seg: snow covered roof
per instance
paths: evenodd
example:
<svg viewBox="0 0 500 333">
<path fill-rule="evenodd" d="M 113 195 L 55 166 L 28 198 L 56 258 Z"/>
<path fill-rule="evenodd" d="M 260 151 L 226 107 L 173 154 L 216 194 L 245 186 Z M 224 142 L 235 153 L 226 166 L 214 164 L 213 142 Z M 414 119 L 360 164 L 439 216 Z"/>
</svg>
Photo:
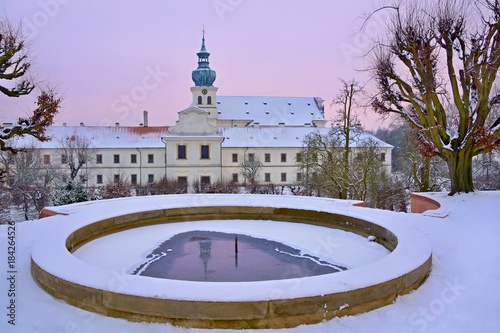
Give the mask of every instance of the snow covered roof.
<svg viewBox="0 0 500 333">
<path fill-rule="evenodd" d="M 330 128 L 298 127 L 235 127 L 231 128 L 222 128 L 221 133 L 224 137 L 222 148 L 237 147 L 275 148 L 281 147 L 298 148 L 302 148 L 304 139 L 308 133 L 317 132 L 323 135 L 327 135 L 331 129 Z M 376 143 L 378 147 L 385 148 L 392 148 L 392 146 L 370 134 L 363 131 L 358 131 L 351 142 L 351 148 L 363 147 L 363 143 L 368 142 Z"/>
<path fill-rule="evenodd" d="M 217 118 L 221 120 L 253 120 L 253 123 L 259 123 L 264 126 L 278 126 L 281 122 L 288 126 L 303 126 L 307 123 L 312 124 L 313 121 L 325 121 L 322 108 L 323 99 L 311 97 L 281 97 L 259 96 L 217 96 Z"/>
<path fill-rule="evenodd" d="M 74 137 L 84 137 L 90 139 L 92 146 L 99 148 L 155 148 L 164 147 L 164 144 L 160 138 L 167 136 L 168 127 L 164 126 L 156 127 L 136 127 L 114 126 L 50 126 L 45 134 L 53 139 L 51 141 L 43 142 L 36 142 L 36 146 L 42 148 L 59 148 L 61 140 L 63 140 Z M 31 136 L 17 139 L 16 145 L 23 146 L 29 146 L 34 140 Z"/>
<path fill-rule="evenodd" d="M 169 128 L 165 126 L 157 127 L 136 127 L 114 126 L 50 126 L 45 133 L 53 139 L 47 142 L 39 142 L 31 137 L 17 138 L 15 146 L 30 146 L 33 142 L 38 148 L 53 149 L 59 148 L 62 140 L 74 137 L 84 137 L 90 139 L 93 147 L 102 149 L 111 148 L 162 148 L 166 147 L 161 137 L 178 137 L 178 135 L 167 133 Z M 304 139 L 309 133 L 316 132 L 326 136 L 331 128 L 299 127 L 234 127 L 232 128 L 220 128 L 220 135 L 193 135 L 187 136 L 194 139 L 223 136 L 222 148 L 239 147 L 270 148 L 302 148 Z M 351 147 L 362 147 L 364 142 L 371 141 L 384 148 L 392 148 L 392 146 L 378 139 L 367 132 L 359 131 L 351 143 Z"/>
</svg>

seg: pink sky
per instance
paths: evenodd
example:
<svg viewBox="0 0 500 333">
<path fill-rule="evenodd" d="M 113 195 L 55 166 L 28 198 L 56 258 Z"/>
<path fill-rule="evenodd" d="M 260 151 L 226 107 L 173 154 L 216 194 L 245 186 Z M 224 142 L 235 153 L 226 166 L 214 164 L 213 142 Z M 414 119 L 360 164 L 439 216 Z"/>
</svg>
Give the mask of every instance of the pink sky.
<svg viewBox="0 0 500 333">
<path fill-rule="evenodd" d="M 326 119 L 333 118 L 333 111 L 328 105 L 341 87 L 338 78 L 366 81 L 369 75 L 358 71 L 364 68 L 362 56 L 367 49 L 366 36 L 355 35 L 363 21 L 362 16 L 380 2 L 372 0 L 345 1 L 317 0 L 192 0 L 174 1 L 154 0 L 144 1 L 116 0 L 110 1 L 41 0 L 37 1 L 4 1 L 0 6 L 2 12 L 13 22 L 24 21 L 34 62 L 33 71 L 37 80 L 55 87 L 64 100 L 55 124 L 78 125 L 81 121 L 88 125 L 109 125 L 118 122 L 122 125 L 137 125 L 142 122 L 142 110 L 149 110 L 149 125 L 173 125 L 177 119 L 177 114 L 191 103 L 191 71 L 197 67 L 196 52 L 200 50 L 202 26 L 206 31 L 206 45 L 209 52 L 211 68 L 218 72 L 214 86 L 219 87 L 218 95 L 245 95 L 322 97 L 327 107 Z M 32 107 L 33 97 L 14 99 L 1 95 L 0 122 L 11 122 Z M 367 129 L 376 129 L 381 123 L 372 115 L 361 122 Z M 373 36 L 383 32 L 384 26 L 374 20 L 367 32 Z"/>
</svg>

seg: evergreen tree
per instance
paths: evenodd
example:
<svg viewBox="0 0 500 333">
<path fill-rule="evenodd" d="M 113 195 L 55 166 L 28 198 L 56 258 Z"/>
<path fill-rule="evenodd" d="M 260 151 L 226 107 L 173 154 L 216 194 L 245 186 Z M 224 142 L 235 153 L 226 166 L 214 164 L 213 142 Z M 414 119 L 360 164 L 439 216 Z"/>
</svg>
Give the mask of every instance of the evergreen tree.
<svg viewBox="0 0 500 333">
<path fill-rule="evenodd" d="M 53 205 L 57 206 L 69 204 L 73 203 L 82 202 L 88 201 L 88 196 L 87 192 L 80 183 L 74 183 L 70 181 L 65 185 L 54 191 L 52 201 L 53 199 Z"/>
</svg>

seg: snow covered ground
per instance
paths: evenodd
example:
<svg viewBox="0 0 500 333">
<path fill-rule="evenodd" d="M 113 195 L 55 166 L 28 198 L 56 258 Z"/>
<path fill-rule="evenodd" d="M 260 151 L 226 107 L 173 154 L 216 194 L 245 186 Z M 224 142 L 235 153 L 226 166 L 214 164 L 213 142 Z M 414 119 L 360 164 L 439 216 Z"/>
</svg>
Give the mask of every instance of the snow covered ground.
<svg viewBox="0 0 500 333">
<path fill-rule="evenodd" d="M 265 332 L 295 333 L 316 332 L 396 332 L 400 333 L 421 332 L 500 332 L 500 292 L 497 285 L 500 280 L 500 247 L 499 243 L 500 227 L 500 192 L 479 192 L 449 197 L 442 193 L 429 194 L 443 205 L 439 210 L 422 214 L 406 214 L 355 207 L 345 208 L 354 215 L 372 220 L 386 220 L 410 225 L 427 235 L 433 247 L 433 267 L 430 277 L 418 290 L 399 298 L 391 305 L 363 314 L 338 318 L 319 324 L 280 330 L 265 330 Z M 178 332 L 205 332 L 205 330 L 174 327 L 168 324 L 133 323 L 120 319 L 110 318 L 78 309 L 52 297 L 37 286 L 30 275 L 30 253 L 33 242 L 43 235 L 61 226 L 60 219 L 47 219 L 18 223 L 15 227 L 1 226 L 0 231 L 0 308 L 3 313 L 0 317 L 0 332 Z M 14 273 L 10 273 L 8 243 L 15 232 L 15 262 Z M 14 304 L 16 315 L 10 318 L 9 314 Z M 230 329 L 223 332 L 235 332 Z M 10 319 L 15 325 L 10 324 Z"/>
</svg>

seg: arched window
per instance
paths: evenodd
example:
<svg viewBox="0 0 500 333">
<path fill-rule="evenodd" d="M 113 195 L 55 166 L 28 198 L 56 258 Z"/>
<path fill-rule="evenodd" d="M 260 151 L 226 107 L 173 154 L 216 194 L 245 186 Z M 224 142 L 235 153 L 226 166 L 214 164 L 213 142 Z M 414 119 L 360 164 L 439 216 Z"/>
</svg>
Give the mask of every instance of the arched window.
<svg viewBox="0 0 500 333">
<path fill-rule="evenodd" d="M 202 96 L 198 96 L 198 104 L 201 105 L 202 103 Z"/>
<path fill-rule="evenodd" d="M 207 99 L 207 104 L 210 105 L 212 104 L 212 100 L 211 96 L 208 96 Z"/>
</svg>

